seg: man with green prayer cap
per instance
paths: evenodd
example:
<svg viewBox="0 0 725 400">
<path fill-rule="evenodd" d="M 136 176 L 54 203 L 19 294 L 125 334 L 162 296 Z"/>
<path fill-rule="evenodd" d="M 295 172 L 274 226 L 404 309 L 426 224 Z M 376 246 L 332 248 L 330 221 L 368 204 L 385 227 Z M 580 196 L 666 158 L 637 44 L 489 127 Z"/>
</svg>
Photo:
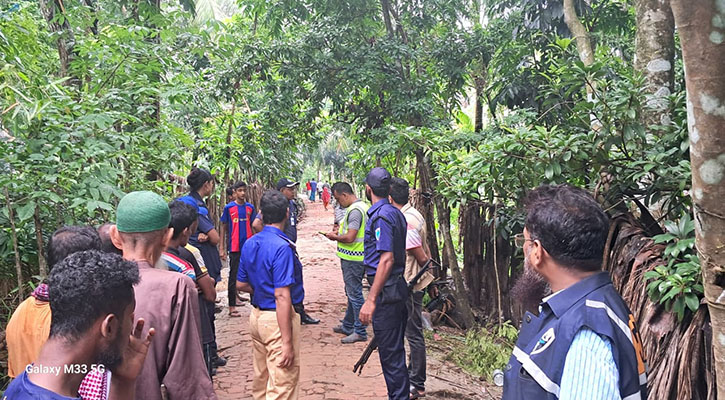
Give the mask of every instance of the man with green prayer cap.
<svg viewBox="0 0 725 400">
<path fill-rule="evenodd" d="M 159 195 L 149 191 L 131 192 L 123 197 L 117 206 L 116 225 L 111 228 L 110 234 L 114 245 L 122 250 L 124 259 L 137 262 L 139 269 L 140 281 L 135 288 L 136 307 L 135 318 L 144 318 L 147 327 L 154 327 L 156 332 L 142 371 L 136 382 L 136 398 L 148 400 L 162 400 L 161 385 L 166 387 L 169 399 L 216 399 L 212 383 L 206 368 L 201 346 L 198 296 L 194 281 L 185 275 L 163 269 L 154 269 L 173 233 L 173 228 L 169 228 L 170 212 L 166 201 Z"/>
</svg>

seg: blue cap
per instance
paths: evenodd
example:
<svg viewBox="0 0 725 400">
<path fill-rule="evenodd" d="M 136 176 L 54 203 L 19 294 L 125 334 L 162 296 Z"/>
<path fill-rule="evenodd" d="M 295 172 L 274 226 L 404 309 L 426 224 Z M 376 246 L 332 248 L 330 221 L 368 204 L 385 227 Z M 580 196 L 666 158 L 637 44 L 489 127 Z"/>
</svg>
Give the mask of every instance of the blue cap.
<svg viewBox="0 0 725 400">
<path fill-rule="evenodd" d="M 384 168 L 380 167 L 376 167 L 371 170 L 368 174 L 366 178 L 365 183 L 370 186 L 373 190 L 382 189 L 389 189 L 391 182 L 392 177 L 388 171 Z"/>
<path fill-rule="evenodd" d="M 278 181 L 276 186 L 277 190 L 281 190 L 283 188 L 292 188 L 300 184 L 299 183 L 286 178 L 283 178 Z"/>
</svg>

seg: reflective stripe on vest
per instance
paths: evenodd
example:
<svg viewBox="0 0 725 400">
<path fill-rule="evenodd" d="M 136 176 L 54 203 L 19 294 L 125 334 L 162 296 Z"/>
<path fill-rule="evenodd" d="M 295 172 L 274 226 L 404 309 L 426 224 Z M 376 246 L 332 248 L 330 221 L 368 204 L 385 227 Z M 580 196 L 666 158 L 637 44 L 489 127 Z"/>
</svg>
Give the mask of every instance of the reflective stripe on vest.
<svg viewBox="0 0 725 400">
<path fill-rule="evenodd" d="M 364 228 L 367 220 L 367 211 L 370 207 L 365 202 L 358 200 L 349 206 L 341 223 L 338 233 L 340 235 L 345 235 L 348 231 L 348 218 L 352 210 L 359 210 L 362 215 L 362 220 L 361 225 L 353 242 L 351 243 L 344 243 L 338 242 L 337 249 L 337 256 L 343 259 L 351 261 L 358 261 L 362 262 L 364 258 L 364 236 L 365 232 Z"/>
</svg>

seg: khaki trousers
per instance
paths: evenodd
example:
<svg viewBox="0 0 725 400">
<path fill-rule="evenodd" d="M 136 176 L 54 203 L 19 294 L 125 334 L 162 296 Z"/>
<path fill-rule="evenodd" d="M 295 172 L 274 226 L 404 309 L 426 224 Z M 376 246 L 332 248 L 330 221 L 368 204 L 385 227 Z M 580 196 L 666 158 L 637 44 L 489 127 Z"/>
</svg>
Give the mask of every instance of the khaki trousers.
<svg viewBox="0 0 725 400">
<path fill-rule="evenodd" d="M 277 366 L 281 355 L 282 347 L 282 336 L 277 320 L 277 315 L 275 311 L 262 311 L 254 307 L 249 317 L 250 327 L 250 334 L 252 339 L 254 375 L 252 389 L 254 400 L 297 400 L 299 395 L 300 356 L 300 316 L 291 309 L 294 355 L 294 361 L 293 366 L 284 369 Z"/>
</svg>

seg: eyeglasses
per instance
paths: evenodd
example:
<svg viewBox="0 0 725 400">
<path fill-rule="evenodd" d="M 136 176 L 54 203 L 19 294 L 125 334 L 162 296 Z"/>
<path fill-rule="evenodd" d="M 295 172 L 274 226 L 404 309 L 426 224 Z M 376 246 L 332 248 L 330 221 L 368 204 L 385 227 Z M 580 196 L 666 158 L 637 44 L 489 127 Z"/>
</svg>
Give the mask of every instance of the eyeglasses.
<svg viewBox="0 0 725 400">
<path fill-rule="evenodd" d="M 527 239 L 522 232 L 521 234 L 516 234 L 514 237 L 514 242 L 516 247 L 519 248 L 523 248 L 524 244 L 528 241 L 534 241 L 534 239 Z"/>
</svg>

